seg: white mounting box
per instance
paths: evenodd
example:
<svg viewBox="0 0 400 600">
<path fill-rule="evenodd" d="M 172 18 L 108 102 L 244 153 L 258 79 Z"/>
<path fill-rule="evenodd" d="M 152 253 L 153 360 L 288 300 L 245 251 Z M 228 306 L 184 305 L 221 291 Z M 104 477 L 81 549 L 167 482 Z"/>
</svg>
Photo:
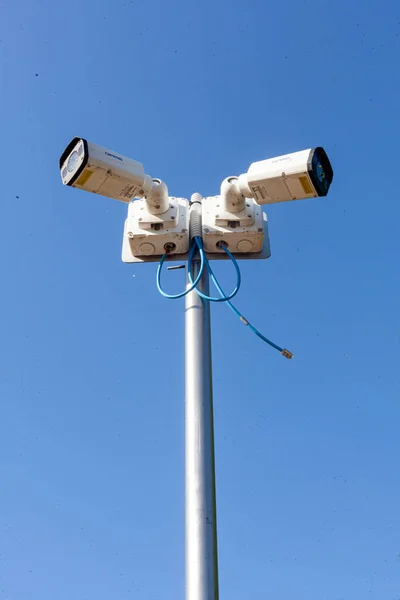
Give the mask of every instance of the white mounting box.
<svg viewBox="0 0 400 600">
<path fill-rule="evenodd" d="M 160 254 L 144 255 L 135 255 L 132 251 L 132 238 L 127 237 L 128 231 L 132 233 L 131 229 L 131 225 L 128 220 L 131 215 L 131 206 L 139 202 L 135 200 L 128 206 L 128 219 L 126 219 L 124 228 L 122 254 L 122 261 L 126 263 L 142 263 L 159 262 L 160 258 Z M 263 239 L 263 243 L 260 251 L 256 252 L 238 252 L 233 250 L 232 252 L 236 260 L 254 260 L 267 259 L 271 256 L 267 217 L 266 213 L 262 213 Z M 224 251 L 217 248 L 211 252 L 207 252 L 207 256 L 208 260 L 229 260 L 228 256 Z M 188 247 L 186 252 L 181 254 L 171 253 L 166 256 L 165 262 L 178 262 L 188 260 Z M 188 206 L 188 201 L 184 199 L 179 199 L 179 204 L 183 203 L 185 207 Z M 186 217 L 186 224 L 189 218 Z M 164 247 L 161 254 L 164 254 Z M 143 235 L 143 230 L 139 232 Z M 152 234 L 154 236 L 156 232 Z"/>
<path fill-rule="evenodd" d="M 219 253 L 224 254 L 224 250 L 217 245 L 224 241 L 232 253 L 245 253 L 251 255 L 262 251 L 264 243 L 264 214 L 261 207 L 251 198 L 246 198 L 244 209 L 237 213 L 224 210 L 224 205 L 220 196 L 204 198 L 202 202 L 202 224 L 203 242 L 204 248 L 207 253 Z"/>
<path fill-rule="evenodd" d="M 173 245 L 171 256 L 186 254 L 189 248 L 189 213 L 187 200 L 182 198 L 169 197 L 169 210 L 162 214 L 156 215 L 149 213 L 144 199 L 131 202 L 128 207 L 128 216 L 125 222 L 123 241 L 122 260 L 127 263 L 136 262 L 146 262 L 151 256 L 157 259 L 165 253 L 167 245 Z"/>
<path fill-rule="evenodd" d="M 232 253 L 237 261 L 246 260 L 253 260 L 268 259 L 271 255 L 268 231 L 267 217 L 264 212 L 264 225 L 265 231 L 263 247 L 261 251 L 256 253 Z M 160 256 L 150 255 L 152 256 L 135 256 L 130 253 L 129 242 L 124 230 L 122 257 L 123 262 L 128 263 L 155 263 L 160 261 Z M 186 261 L 188 258 L 188 253 L 178 255 L 176 254 L 170 254 L 166 256 L 165 261 L 169 263 Z M 209 261 L 218 260 L 230 260 L 227 254 L 219 252 L 217 253 L 207 253 L 207 258 Z"/>
</svg>

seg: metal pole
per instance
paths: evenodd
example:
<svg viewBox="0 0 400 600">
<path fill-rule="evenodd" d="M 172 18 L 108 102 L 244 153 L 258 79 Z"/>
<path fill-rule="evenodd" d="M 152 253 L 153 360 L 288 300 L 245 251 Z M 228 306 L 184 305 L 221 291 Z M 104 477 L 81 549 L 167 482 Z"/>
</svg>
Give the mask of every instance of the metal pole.
<svg viewBox="0 0 400 600">
<path fill-rule="evenodd" d="M 186 296 L 185 335 L 185 366 L 186 386 L 185 415 L 185 467 L 186 485 L 185 495 L 186 517 L 186 600 L 218 600 L 218 569 L 215 476 L 211 345 L 210 308 L 209 302 L 203 301 L 194 290 Z M 205 293 L 209 293 L 209 274 L 205 271 L 199 284 L 198 288 Z M 200 261 L 193 261 L 193 277 L 197 276 L 200 266 Z M 191 199 L 201 207 L 201 196 L 195 193 Z M 196 227 L 191 227 L 192 235 L 196 235 Z M 196 213 L 196 204 L 193 204 L 193 213 Z M 197 219 L 201 211 L 197 208 Z"/>
</svg>

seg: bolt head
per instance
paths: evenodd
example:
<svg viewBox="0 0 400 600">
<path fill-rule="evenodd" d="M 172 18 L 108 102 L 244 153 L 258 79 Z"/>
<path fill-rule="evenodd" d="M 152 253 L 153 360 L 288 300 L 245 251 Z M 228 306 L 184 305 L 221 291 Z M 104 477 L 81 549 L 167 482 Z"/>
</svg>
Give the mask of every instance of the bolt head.
<svg viewBox="0 0 400 600">
<path fill-rule="evenodd" d="M 133 232 L 128 232 L 127 234 L 129 238 L 133 238 L 134 237 Z"/>
</svg>

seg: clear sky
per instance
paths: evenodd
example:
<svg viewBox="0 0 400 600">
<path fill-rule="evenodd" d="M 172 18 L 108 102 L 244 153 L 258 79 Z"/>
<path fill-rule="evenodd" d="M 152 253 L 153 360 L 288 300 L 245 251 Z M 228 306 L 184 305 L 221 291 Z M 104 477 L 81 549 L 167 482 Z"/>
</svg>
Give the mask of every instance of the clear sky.
<svg viewBox="0 0 400 600">
<path fill-rule="evenodd" d="M 124 266 L 120 258 L 126 204 L 62 187 L 57 158 L 73 136 L 81 136 L 143 162 L 147 172 L 166 181 L 172 195 L 216 194 L 224 177 L 245 172 L 252 161 L 323 144 L 332 162 L 336 176 L 328 198 L 268 207 L 272 258 L 242 264 L 243 283 L 236 304 L 267 336 L 296 353 L 289 362 L 256 338 L 223 306 L 213 307 L 213 342 L 220 575 L 221 600 L 398 600 L 400 596 L 400 351 L 399 206 L 400 4 L 395 0 L 314 1 L 216 0 L 17 1 L 2 0 L 0 9 L 1 253 L 0 392 L 0 600 L 175 600 L 184 598 L 184 302 L 163 300 L 155 288 L 155 265 Z M 181 290 L 185 282 L 182 270 L 166 275 L 169 289 Z M 229 284 L 231 270 L 223 263 L 216 269 Z"/>
</svg>

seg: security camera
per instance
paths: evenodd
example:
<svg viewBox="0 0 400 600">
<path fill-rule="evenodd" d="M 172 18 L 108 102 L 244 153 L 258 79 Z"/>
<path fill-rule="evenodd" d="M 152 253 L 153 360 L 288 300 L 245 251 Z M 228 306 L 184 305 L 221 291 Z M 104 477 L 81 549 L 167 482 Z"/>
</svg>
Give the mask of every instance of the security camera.
<svg viewBox="0 0 400 600">
<path fill-rule="evenodd" d="M 254 198 L 258 204 L 268 204 L 308 198 L 326 196 L 333 179 L 333 171 L 325 149 L 318 147 L 253 163 L 246 174 L 242 174 L 238 179 L 237 187 L 239 192 L 243 197 Z"/>
<path fill-rule="evenodd" d="M 128 203 L 135 197 L 142 197 L 152 190 L 153 184 L 152 178 L 144 173 L 143 164 L 81 138 L 75 137 L 67 146 L 61 156 L 59 162 L 63 184 L 108 197 Z"/>
<path fill-rule="evenodd" d="M 160 256 L 166 252 L 172 255 L 187 253 L 189 245 L 189 213 L 187 200 L 169 196 L 166 184 L 159 179 L 154 179 L 145 173 L 142 164 L 108 149 L 89 142 L 82 138 L 75 137 L 67 146 L 60 158 L 61 177 L 64 184 L 128 203 L 128 216 L 125 225 L 123 248 L 123 261 L 128 262 L 145 262 L 145 257 Z M 137 198 L 135 202 L 130 201 Z"/>
</svg>

